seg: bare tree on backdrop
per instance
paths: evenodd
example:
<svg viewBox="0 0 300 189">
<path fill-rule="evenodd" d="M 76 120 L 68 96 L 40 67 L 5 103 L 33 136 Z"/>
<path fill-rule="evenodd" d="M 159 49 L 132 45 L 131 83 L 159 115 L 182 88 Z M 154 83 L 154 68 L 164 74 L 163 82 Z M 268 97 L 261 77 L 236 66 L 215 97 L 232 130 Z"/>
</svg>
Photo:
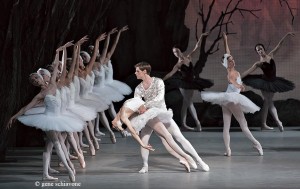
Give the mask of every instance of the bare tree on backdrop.
<svg viewBox="0 0 300 189">
<path fill-rule="evenodd" d="M 200 18 L 202 25 L 201 33 L 208 32 L 206 31 L 217 33 L 217 34 L 211 44 L 209 44 L 205 50 L 207 40 L 205 37 L 202 41 L 200 48 L 200 55 L 198 60 L 195 64 L 195 72 L 197 76 L 201 73 L 209 55 L 213 54 L 219 50 L 219 42 L 222 37 L 222 32 L 225 31 L 229 35 L 236 34 L 236 32 L 230 30 L 230 26 L 234 24 L 233 17 L 234 15 L 239 14 L 243 19 L 245 14 L 249 14 L 257 18 L 260 18 L 256 15 L 262 9 L 249 9 L 241 6 L 241 2 L 244 0 L 233 1 L 235 0 L 230 0 L 227 4 L 224 10 L 220 13 L 219 17 L 215 20 L 211 20 L 211 14 L 214 7 L 216 1 L 212 0 L 208 7 L 208 11 L 205 13 L 204 4 L 201 0 L 199 0 L 199 10 L 198 15 L 199 17 L 196 22 L 196 27 L 195 35 L 198 42 L 198 23 Z M 278 0 L 282 8 L 285 4 L 286 5 L 291 15 L 291 20 L 293 25 L 294 19 L 294 12 L 295 8 L 292 8 L 287 0 Z"/>
</svg>

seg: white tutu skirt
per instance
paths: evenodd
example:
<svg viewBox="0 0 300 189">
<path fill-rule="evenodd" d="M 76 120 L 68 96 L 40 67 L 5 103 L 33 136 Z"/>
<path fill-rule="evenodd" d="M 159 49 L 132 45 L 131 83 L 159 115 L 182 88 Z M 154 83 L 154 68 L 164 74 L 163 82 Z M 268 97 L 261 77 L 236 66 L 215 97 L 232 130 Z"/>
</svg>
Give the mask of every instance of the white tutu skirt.
<svg viewBox="0 0 300 189">
<path fill-rule="evenodd" d="M 86 95 L 85 94 L 82 98 L 81 96 L 79 101 L 74 102 L 88 107 L 94 109 L 98 112 L 101 112 L 107 110 L 109 108 L 108 104 L 111 104 L 106 100 L 101 99 L 103 98 L 98 98 L 97 95 L 93 95 L 90 93 Z"/>
<path fill-rule="evenodd" d="M 229 104 L 229 103 L 233 103 L 239 105 L 244 113 L 253 113 L 260 110 L 260 108 L 249 99 L 247 97 L 236 92 L 216 92 L 204 91 L 202 92 L 201 93 L 201 98 L 205 101 L 210 102 L 213 104 L 217 104 L 223 106 L 225 106 Z"/>
<path fill-rule="evenodd" d="M 148 121 L 156 117 L 163 123 L 169 123 L 173 116 L 173 113 L 171 109 L 167 110 L 165 110 L 157 108 L 149 108 L 145 113 L 137 115 L 130 120 L 133 128 L 138 132 L 144 128 Z"/>
<path fill-rule="evenodd" d="M 50 130 L 61 132 L 65 132 L 63 131 L 70 132 L 81 132 L 86 124 L 84 121 L 78 119 L 74 119 L 74 117 L 65 115 L 52 115 L 40 114 L 36 114 L 34 115 L 26 115 L 20 116 L 19 115 L 18 120 L 25 125 L 33 127 L 35 127 L 44 131 L 52 131 Z"/>
<path fill-rule="evenodd" d="M 80 118 L 78 119 L 81 119 L 85 121 L 89 121 L 94 120 L 97 116 L 97 112 L 96 110 L 85 106 L 80 104 L 73 104 L 75 103 L 71 104 L 67 107 L 67 110 L 75 114 Z"/>
<path fill-rule="evenodd" d="M 113 102 L 119 102 L 123 100 L 124 98 L 124 96 L 118 91 L 112 87 L 110 86 L 102 86 L 102 87 L 95 85 L 93 89 L 93 92 L 98 95 L 102 96 L 103 98 L 108 99 Z"/>
<path fill-rule="evenodd" d="M 111 81 L 106 83 L 106 85 L 110 86 L 114 89 L 116 90 L 123 95 L 128 95 L 132 93 L 132 90 L 131 89 L 126 83 L 118 81 L 119 80 L 113 80 Z"/>
</svg>

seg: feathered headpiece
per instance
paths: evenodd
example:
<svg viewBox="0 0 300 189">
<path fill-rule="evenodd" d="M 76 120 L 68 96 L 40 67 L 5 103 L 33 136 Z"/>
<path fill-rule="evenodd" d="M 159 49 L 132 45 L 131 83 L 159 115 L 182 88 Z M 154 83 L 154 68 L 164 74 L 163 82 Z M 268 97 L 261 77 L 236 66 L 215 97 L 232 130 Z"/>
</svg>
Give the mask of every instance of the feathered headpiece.
<svg viewBox="0 0 300 189">
<path fill-rule="evenodd" d="M 231 55 L 226 53 L 227 54 L 224 54 L 222 62 L 222 64 L 227 70 L 228 64 L 228 57 L 232 56 Z"/>
</svg>

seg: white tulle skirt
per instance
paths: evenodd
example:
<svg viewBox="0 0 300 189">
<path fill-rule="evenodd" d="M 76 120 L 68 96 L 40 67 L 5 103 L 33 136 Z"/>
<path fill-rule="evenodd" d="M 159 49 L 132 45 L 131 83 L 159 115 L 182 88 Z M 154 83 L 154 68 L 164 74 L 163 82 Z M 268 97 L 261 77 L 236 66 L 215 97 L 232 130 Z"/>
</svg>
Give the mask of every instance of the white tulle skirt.
<svg viewBox="0 0 300 189">
<path fill-rule="evenodd" d="M 96 110 L 83 105 L 79 104 L 70 103 L 68 107 L 67 106 L 67 110 L 75 114 L 81 119 L 85 121 L 89 121 L 94 120 L 97 116 L 97 112 Z"/>
<path fill-rule="evenodd" d="M 89 107 L 96 110 L 97 112 L 101 112 L 106 110 L 110 107 L 107 105 L 111 104 L 111 102 L 102 98 L 98 98 L 100 97 L 94 94 L 90 93 L 89 94 L 82 96 L 80 96 L 80 98 L 76 103 Z"/>
<path fill-rule="evenodd" d="M 110 86 L 101 86 L 103 87 L 95 85 L 93 89 L 93 92 L 98 95 L 102 96 L 103 98 L 108 99 L 113 102 L 119 102 L 123 100 L 124 98 L 124 96 L 118 91 L 112 87 Z"/>
<path fill-rule="evenodd" d="M 165 123 L 169 123 L 173 116 L 173 113 L 171 109 L 167 110 L 165 110 L 157 108 L 149 108 L 145 113 L 137 115 L 130 120 L 133 128 L 138 132 L 142 129 L 144 128 L 148 121 L 156 117 L 162 122 Z"/>
<path fill-rule="evenodd" d="M 260 108 L 249 99 L 247 97 L 236 92 L 216 92 L 204 91 L 202 92 L 201 93 L 201 98 L 205 101 L 210 102 L 213 104 L 217 104 L 223 106 L 225 106 L 229 104 L 229 103 L 233 103 L 239 105 L 244 113 L 253 113 L 260 110 Z"/>
<path fill-rule="evenodd" d="M 112 80 L 112 81 L 106 83 L 106 85 L 110 86 L 116 90 L 123 95 L 127 95 L 131 94 L 132 90 L 131 89 L 126 83 L 116 80 Z"/>
<path fill-rule="evenodd" d="M 20 116 L 19 115 L 18 120 L 25 125 L 33 127 L 35 127 L 44 131 L 52 131 L 50 130 L 62 132 L 64 131 L 69 132 L 81 132 L 86 124 L 85 122 L 79 119 L 74 119 L 74 117 L 65 115 L 55 115 L 39 114 L 35 114 L 33 115 L 26 115 Z"/>
</svg>

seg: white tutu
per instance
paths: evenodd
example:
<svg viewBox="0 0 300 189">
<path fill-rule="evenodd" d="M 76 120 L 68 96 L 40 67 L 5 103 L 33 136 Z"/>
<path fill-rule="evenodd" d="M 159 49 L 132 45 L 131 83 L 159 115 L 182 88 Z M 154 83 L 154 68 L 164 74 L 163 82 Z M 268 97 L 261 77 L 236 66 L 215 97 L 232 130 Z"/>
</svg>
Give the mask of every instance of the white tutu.
<svg viewBox="0 0 300 189">
<path fill-rule="evenodd" d="M 134 117 L 130 120 L 133 128 L 138 132 L 142 129 L 144 128 L 148 121 L 156 117 L 163 123 L 169 123 L 173 116 L 173 113 L 171 109 L 167 110 L 165 110 L 157 108 L 154 107 L 149 109 L 145 112 Z"/>
<path fill-rule="evenodd" d="M 80 82 L 80 100 L 76 102 L 78 102 L 80 104 L 85 105 L 92 108 L 97 110 L 97 112 L 101 112 L 106 110 L 109 108 L 108 104 L 111 104 L 111 101 L 93 93 L 89 93 L 91 86 L 92 88 L 90 80 L 91 79 L 89 75 L 87 75 L 85 81 L 83 78 L 79 78 Z"/>
<path fill-rule="evenodd" d="M 52 95 L 46 95 L 45 99 L 44 100 L 46 107 L 46 111 L 42 114 L 26 115 L 20 116 L 19 115 L 18 120 L 25 125 L 35 127 L 43 130 L 44 131 L 48 131 L 52 130 L 62 132 L 64 131 L 69 132 L 77 132 L 82 131 L 86 123 L 78 119 L 74 119 L 74 117 L 66 115 L 62 115 L 60 112 L 60 102 L 59 102 L 57 97 Z"/>
<path fill-rule="evenodd" d="M 85 121 L 90 121 L 96 118 L 97 114 L 96 110 L 80 104 L 75 103 L 75 87 L 73 83 L 71 83 L 69 87 L 69 90 L 66 90 L 70 92 L 69 97 L 70 97 L 68 107 L 67 105 L 67 110 L 79 116 L 80 118 L 81 119 Z"/>
<path fill-rule="evenodd" d="M 241 108 L 243 112 L 248 113 L 253 113 L 260 110 L 260 108 L 249 99 L 243 95 L 242 95 L 237 92 L 210 92 L 204 91 L 202 92 L 201 93 L 201 98 L 205 101 L 210 102 L 213 104 L 217 104 L 222 106 L 226 106 L 227 104 L 232 103 L 240 105 Z"/>
<path fill-rule="evenodd" d="M 141 106 L 146 103 L 140 98 L 136 97 L 137 98 L 132 98 L 125 101 L 123 105 L 124 105 L 124 107 L 128 108 L 135 112 L 137 112 L 140 106 Z"/>
<path fill-rule="evenodd" d="M 105 73 L 104 69 L 100 69 L 100 71 L 94 70 L 93 71 L 95 75 L 95 79 L 93 91 L 95 93 L 98 95 L 99 95 L 106 99 L 109 99 L 114 102 L 118 102 L 123 100 L 124 98 L 124 97 L 120 92 L 108 85 L 105 85 Z"/>
<path fill-rule="evenodd" d="M 110 60 L 105 67 L 104 65 L 103 67 L 105 71 L 105 84 L 112 87 L 113 88 L 119 92 L 123 95 L 128 95 L 132 93 L 132 91 L 131 89 L 126 83 L 118 81 L 113 79 L 113 70 L 112 65 Z"/>
</svg>

